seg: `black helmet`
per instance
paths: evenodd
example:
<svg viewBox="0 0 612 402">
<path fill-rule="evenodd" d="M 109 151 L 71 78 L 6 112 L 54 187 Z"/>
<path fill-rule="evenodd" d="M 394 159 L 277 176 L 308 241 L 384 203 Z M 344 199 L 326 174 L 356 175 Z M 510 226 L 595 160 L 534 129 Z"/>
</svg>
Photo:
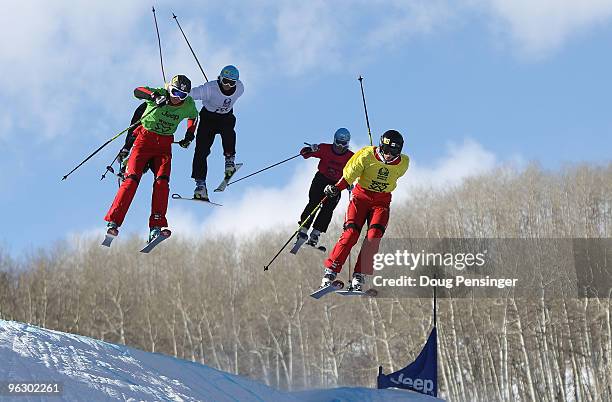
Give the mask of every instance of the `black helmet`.
<svg viewBox="0 0 612 402">
<path fill-rule="evenodd" d="M 184 75 L 175 75 L 170 82 L 170 86 L 174 87 L 179 90 L 188 93 L 191 91 L 191 81 Z"/>
<path fill-rule="evenodd" d="M 404 143 L 402 135 L 398 131 L 394 130 L 388 130 L 381 136 L 379 145 L 382 153 L 390 154 L 396 156 L 400 155 Z"/>
</svg>

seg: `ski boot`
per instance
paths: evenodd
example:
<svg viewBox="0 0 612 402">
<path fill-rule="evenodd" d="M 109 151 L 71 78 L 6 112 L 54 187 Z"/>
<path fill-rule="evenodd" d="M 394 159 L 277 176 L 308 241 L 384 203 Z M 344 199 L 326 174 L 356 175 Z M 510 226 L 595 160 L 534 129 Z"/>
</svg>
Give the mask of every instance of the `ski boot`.
<svg viewBox="0 0 612 402">
<path fill-rule="evenodd" d="M 313 229 L 310 234 L 309 240 L 307 241 L 307 245 L 314 247 L 318 247 L 317 246 L 319 239 L 320 232 L 317 230 Z"/>
<path fill-rule="evenodd" d="M 226 156 L 225 159 L 225 177 L 231 177 L 236 171 L 235 160 L 235 156 L 231 155 L 233 156 Z"/>
<path fill-rule="evenodd" d="M 148 239 L 148 243 L 151 243 L 156 238 L 161 235 L 161 227 L 152 227 L 150 230 L 150 231 Z"/>
<path fill-rule="evenodd" d="M 335 281 L 337 276 L 336 272 L 329 268 L 325 268 L 325 269 L 320 288 L 323 288 L 329 286 Z"/>
<path fill-rule="evenodd" d="M 296 239 L 294 244 L 291 250 L 290 249 L 290 253 L 295 254 L 298 252 L 301 247 L 308 239 L 307 229 L 305 228 L 300 228 L 296 236 Z"/>
<path fill-rule="evenodd" d="M 365 275 L 361 273 L 354 272 L 352 278 L 351 285 L 351 289 L 349 290 L 361 292 L 363 291 L 363 287 L 365 284 Z"/>
<path fill-rule="evenodd" d="M 113 240 L 118 234 L 119 233 L 118 226 L 115 222 L 111 221 L 107 223 L 107 230 L 104 241 L 101 244 L 107 247 L 111 247 L 110 246 Z"/>
<path fill-rule="evenodd" d="M 337 273 L 330 268 L 325 268 L 324 274 L 321 285 L 318 290 L 311 293 L 310 296 L 316 299 L 319 299 L 329 293 L 336 292 L 340 290 L 344 287 L 344 283 L 340 280 L 336 279 Z"/>
<path fill-rule="evenodd" d="M 209 201 L 209 199 L 206 186 L 206 182 L 202 180 L 197 180 L 196 183 L 196 188 L 194 189 L 194 193 L 193 198 L 196 199 L 207 201 Z"/>
<path fill-rule="evenodd" d="M 302 239 L 308 239 L 307 229 L 302 227 L 303 228 L 300 228 L 296 236 L 296 241 L 298 241 Z"/>
<path fill-rule="evenodd" d="M 118 226 L 114 221 L 113 223 L 112 221 L 107 223 L 107 234 L 115 237 L 117 236 L 119 232 L 118 230 Z"/>
<path fill-rule="evenodd" d="M 170 237 L 171 233 L 170 229 L 163 229 L 163 231 L 161 227 L 152 227 L 149 234 L 148 241 L 144 248 L 140 250 L 143 253 L 148 253 L 154 249 L 159 243 L 165 240 Z"/>
</svg>

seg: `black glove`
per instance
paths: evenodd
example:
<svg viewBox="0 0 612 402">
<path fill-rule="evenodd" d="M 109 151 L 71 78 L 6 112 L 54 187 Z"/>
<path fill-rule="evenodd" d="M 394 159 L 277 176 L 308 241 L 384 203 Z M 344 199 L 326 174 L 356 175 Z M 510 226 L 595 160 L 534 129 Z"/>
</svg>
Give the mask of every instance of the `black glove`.
<svg viewBox="0 0 612 402">
<path fill-rule="evenodd" d="M 324 193 L 329 197 L 334 198 L 338 196 L 340 192 L 340 190 L 334 185 L 330 185 L 332 184 L 328 185 L 324 188 Z"/>
<path fill-rule="evenodd" d="M 183 140 L 179 141 L 179 145 L 183 148 L 188 148 L 190 144 L 194 139 L 195 137 L 193 133 L 188 131 L 189 132 L 186 132 Z"/>
<path fill-rule="evenodd" d="M 164 106 L 168 101 L 167 97 L 164 95 L 159 94 L 155 93 L 152 93 L 151 97 L 157 106 Z"/>
<path fill-rule="evenodd" d="M 319 149 L 319 148 L 318 144 L 313 144 L 303 143 L 308 146 L 302 148 L 300 151 L 300 155 L 301 154 L 304 156 L 311 153 L 317 152 Z"/>
</svg>

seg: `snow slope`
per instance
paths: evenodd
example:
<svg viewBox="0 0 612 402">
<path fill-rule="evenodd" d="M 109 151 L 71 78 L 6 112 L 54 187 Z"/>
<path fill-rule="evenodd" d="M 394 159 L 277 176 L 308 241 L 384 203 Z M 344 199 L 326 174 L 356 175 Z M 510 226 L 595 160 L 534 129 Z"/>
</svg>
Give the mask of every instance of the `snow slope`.
<svg viewBox="0 0 612 402">
<path fill-rule="evenodd" d="M 111 400 L 134 401 L 305 401 L 313 402 L 334 401 L 434 401 L 437 399 L 410 392 L 359 388 L 345 388 L 288 393 L 279 391 L 252 380 L 220 371 L 203 365 L 159 354 L 150 353 L 81 336 L 49 330 L 17 322 L 0 320 L 0 381 L 55 381 L 63 383 L 63 397 L 46 398 L 53 401 L 100 401 Z M 0 395 L 0 400 L 31 401 L 46 400 L 38 396 L 21 396 L 11 398 Z"/>
</svg>

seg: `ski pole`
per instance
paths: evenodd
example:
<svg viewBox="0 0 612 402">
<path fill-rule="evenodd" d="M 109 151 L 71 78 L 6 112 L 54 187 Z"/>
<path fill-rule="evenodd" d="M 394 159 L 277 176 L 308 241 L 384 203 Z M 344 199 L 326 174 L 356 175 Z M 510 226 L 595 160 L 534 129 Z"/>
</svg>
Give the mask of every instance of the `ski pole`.
<svg viewBox="0 0 612 402">
<path fill-rule="evenodd" d="M 159 52 L 160 57 L 160 61 L 163 79 L 165 84 L 166 81 L 163 63 L 162 51 L 161 44 L 160 36 L 157 23 L 155 9 L 153 5 L 152 10 L 154 19 L 155 27 L 157 35 Z"/>
<path fill-rule="evenodd" d="M 360 75 L 358 79 L 360 83 L 363 102 L 366 120 L 368 131 L 371 146 L 373 143 L 370 127 L 365 97 L 362 80 L 363 82 L 363 77 Z"/>
<path fill-rule="evenodd" d="M 285 243 L 268 264 L 264 266 L 264 271 L 268 270 L 270 266 L 285 248 L 298 233 L 303 226 L 311 219 L 322 206 L 325 201 L 326 201 L 328 197 L 324 196 L 316 207 L 312 211 L 305 220 L 301 223 L 297 229 Z"/>
<path fill-rule="evenodd" d="M 110 164 L 107 166 L 105 171 L 101 177 L 100 181 L 101 180 L 105 179 L 106 176 L 108 172 L 111 172 L 113 174 L 115 174 L 115 172 L 112 166 L 117 160 L 119 156 L 119 153 L 118 153 Z"/>
<path fill-rule="evenodd" d="M 142 119 L 151 113 L 159 107 L 157 104 L 149 112 L 142 116 L 139 120 L 117 134 L 108 140 L 92 153 L 74 168 L 70 172 L 63 176 L 62 181 L 67 179 L 69 175 L 75 171 L 85 163 L 106 146 L 113 141 L 126 132 L 132 128 L 137 127 L 140 123 Z"/>
<path fill-rule="evenodd" d="M 228 185 L 230 185 L 262 172 L 269 169 L 291 160 L 300 156 L 301 156 L 301 152 L 299 154 L 283 160 L 260 170 L 243 177 L 228 183 Z"/>
<path fill-rule="evenodd" d="M 197 57 L 185 34 L 181 27 L 177 17 L 173 12 L 173 17 L 175 20 L 188 46 L 192 53 L 200 69 L 203 74 L 205 79 L 207 82 L 209 81 Z"/>
</svg>

